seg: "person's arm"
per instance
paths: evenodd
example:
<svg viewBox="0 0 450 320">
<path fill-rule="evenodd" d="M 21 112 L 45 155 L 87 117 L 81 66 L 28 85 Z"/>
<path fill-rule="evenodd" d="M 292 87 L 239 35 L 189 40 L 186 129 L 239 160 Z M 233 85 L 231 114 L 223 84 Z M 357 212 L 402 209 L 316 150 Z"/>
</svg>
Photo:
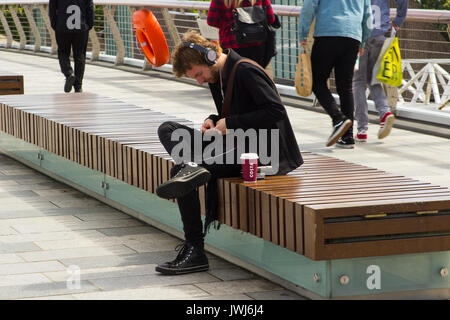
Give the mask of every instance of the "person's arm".
<svg viewBox="0 0 450 320">
<path fill-rule="evenodd" d="M 265 6 L 266 11 L 267 23 L 270 25 L 274 24 L 275 20 L 275 17 L 273 9 L 272 9 L 270 0 L 263 0 L 262 4 L 264 8 Z"/>
<path fill-rule="evenodd" d="M 311 25 L 316 13 L 316 8 L 317 10 L 319 0 L 305 0 L 301 9 L 299 27 L 298 36 L 299 34 L 299 42 L 306 42 L 310 29 Z"/>
<path fill-rule="evenodd" d="M 220 28 L 222 24 L 222 20 L 225 15 L 225 10 L 227 9 L 224 4 L 222 0 L 212 0 L 210 4 L 210 5 L 207 16 L 207 24 L 214 27 L 219 28 Z"/>
<path fill-rule="evenodd" d="M 360 48 L 364 48 L 366 42 L 369 38 L 372 32 L 373 28 L 373 18 L 372 14 L 371 1 L 369 0 L 365 0 L 364 2 L 364 6 L 363 10 L 364 10 L 362 22 L 362 34 Z"/>
<path fill-rule="evenodd" d="M 88 1 L 87 10 L 87 15 L 86 20 L 90 31 L 90 28 L 91 30 L 94 24 L 94 14 L 95 16 L 94 9 L 94 5 L 92 0 L 90 0 Z"/>
<path fill-rule="evenodd" d="M 397 8 L 396 16 L 393 20 L 392 23 L 394 27 L 397 30 L 401 27 L 403 23 L 406 18 L 408 7 L 408 0 L 397 0 L 395 1 Z"/>
<path fill-rule="evenodd" d="M 212 120 L 214 124 L 220 119 L 220 116 L 216 114 L 212 114 L 208 116 L 205 120 L 205 121 L 209 119 L 210 120 Z"/>
<path fill-rule="evenodd" d="M 49 14 L 50 22 L 52 29 L 56 30 L 57 16 L 57 0 L 50 0 L 49 3 Z"/>
<path fill-rule="evenodd" d="M 286 111 L 276 90 L 267 75 L 265 75 L 264 71 L 254 66 L 246 67 L 246 63 L 239 65 L 235 75 L 235 81 L 239 86 L 241 92 L 247 92 L 250 96 L 250 100 L 255 103 L 252 107 L 253 111 L 237 115 L 231 115 L 225 118 L 226 129 L 236 129 L 240 128 L 245 130 L 251 128 L 270 128 L 278 121 L 283 119 L 286 115 Z M 238 70 L 242 68 L 240 73 Z"/>
</svg>

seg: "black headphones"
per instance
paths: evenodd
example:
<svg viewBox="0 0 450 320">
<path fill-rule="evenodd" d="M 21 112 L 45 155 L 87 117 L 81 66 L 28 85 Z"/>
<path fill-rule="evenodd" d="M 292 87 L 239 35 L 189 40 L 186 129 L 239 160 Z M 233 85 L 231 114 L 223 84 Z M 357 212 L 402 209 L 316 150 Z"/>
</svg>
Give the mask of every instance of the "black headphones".
<svg viewBox="0 0 450 320">
<path fill-rule="evenodd" d="M 186 47 L 197 50 L 201 53 L 204 60 L 208 66 L 211 66 L 215 64 L 217 59 L 217 54 L 215 50 L 210 48 L 204 47 L 200 45 L 190 42 L 183 41 L 182 44 Z"/>
</svg>

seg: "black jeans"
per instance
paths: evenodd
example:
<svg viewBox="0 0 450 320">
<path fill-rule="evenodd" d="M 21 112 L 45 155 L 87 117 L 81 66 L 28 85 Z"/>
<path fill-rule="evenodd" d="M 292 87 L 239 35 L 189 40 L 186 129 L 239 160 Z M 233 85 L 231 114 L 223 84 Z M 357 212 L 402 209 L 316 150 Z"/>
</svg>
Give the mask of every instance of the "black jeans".
<svg viewBox="0 0 450 320">
<path fill-rule="evenodd" d="M 332 119 L 333 124 L 337 124 L 345 117 L 351 120 L 354 118 L 354 101 L 352 87 L 352 82 L 354 70 L 354 66 L 356 61 L 360 42 L 352 38 L 340 37 L 316 37 L 313 46 L 311 54 L 311 59 L 313 78 L 313 92 L 320 103 Z M 335 75 L 336 89 L 340 99 L 340 111 L 327 85 L 327 81 L 333 68 Z"/>
<path fill-rule="evenodd" d="M 193 243 L 203 243 L 204 236 L 200 208 L 200 202 L 198 190 L 194 190 L 185 196 L 177 199 L 183 225 L 186 241 Z M 213 207 L 217 205 L 217 179 L 225 177 L 236 177 L 240 176 L 241 166 L 239 163 L 233 164 L 227 164 L 223 161 L 224 164 L 199 164 L 211 173 L 211 178 L 206 189 L 207 207 Z M 172 121 L 168 121 L 163 123 L 158 129 L 158 133 L 160 141 L 168 153 L 172 156 L 172 151 L 179 141 L 171 141 L 172 133 L 178 129 L 184 129 L 190 134 L 192 145 L 191 143 L 192 156 L 190 160 L 194 161 L 194 150 L 193 137 L 200 135 L 199 131 L 189 127 Z M 176 163 L 169 174 L 172 178 L 181 168 L 181 163 Z M 205 148 L 210 142 L 204 142 L 202 145 L 202 153 Z M 198 134 L 193 134 L 195 130 Z"/>
<path fill-rule="evenodd" d="M 88 40 L 89 30 L 84 32 L 75 33 L 71 33 L 55 32 L 58 49 L 58 56 L 61 72 L 67 77 L 73 74 L 75 75 L 76 80 L 74 84 L 75 87 L 81 87 L 85 69 L 85 63 Z M 71 49 L 73 50 L 73 55 L 75 73 L 71 66 L 70 59 Z"/>
</svg>

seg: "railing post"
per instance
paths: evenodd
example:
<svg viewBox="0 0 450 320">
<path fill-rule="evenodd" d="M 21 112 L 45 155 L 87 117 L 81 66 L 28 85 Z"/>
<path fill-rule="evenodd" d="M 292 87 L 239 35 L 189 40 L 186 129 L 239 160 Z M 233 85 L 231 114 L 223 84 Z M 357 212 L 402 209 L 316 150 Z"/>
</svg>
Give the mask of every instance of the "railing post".
<svg viewBox="0 0 450 320">
<path fill-rule="evenodd" d="M 16 9 L 14 6 L 15 5 L 10 5 L 9 8 L 14 22 L 20 37 L 20 40 L 19 49 L 22 50 L 25 48 L 26 42 L 26 36 L 19 18 L 18 17 Z"/>
<path fill-rule="evenodd" d="M 179 44 L 181 42 L 181 38 L 175 25 L 173 18 L 170 14 L 168 9 L 166 8 L 162 8 L 161 12 L 170 36 L 175 46 Z"/>
<path fill-rule="evenodd" d="M 150 70 L 152 69 L 152 65 L 150 64 L 144 54 L 143 65 L 142 70 L 145 71 Z M 133 15 L 136 11 L 137 10 L 136 7 L 130 7 L 131 20 L 133 16 Z M 133 42 L 137 42 L 137 40 L 135 34 L 133 34 L 134 38 L 133 37 Z M 142 9 L 144 7 L 140 7 L 138 10 Z M 138 45 L 137 45 L 138 47 L 140 46 Z M 140 48 L 139 49 L 140 51 Z"/>
<path fill-rule="evenodd" d="M 89 32 L 89 36 L 91 40 L 92 48 L 92 52 L 91 61 L 97 61 L 99 60 L 100 50 L 100 43 L 96 32 L 94 28 L 94 26 Z"/>
<path fill-rule="evenodd" d="M 50 54 L 55 54 L 57 51 L 57 45 L 56 40 L 55 33 L 51 26 L 50 20 L 48 14 L 48 5 L 45 6 L 41 4 L 39 4 L 39 8 L 46 28 L 48 33 L 49 34 L 51 43 Z"/>
<path fill-rule="evenodd" d="M 166 25 L 168 31 L 170 36 L 175 44 L 176 45 L 181 42 L 180 37 L 178 33 L 177 29 L 173 20 L 170 14 L 169 15 L 169 10 L 166 8 L 162 8 L 161 11 L 162 15 Z"/>
<path fill-rule="evenodd" d="M 3 11 L 3 7 L 1 11 L 0 9 L 0 20 L 2 24 L 6 34 L 7 40 L 6 44 L 6 48 L 10 48 L 13 40 L 12 34 L 7 21 L 6 16 L 5 18 Z"/>
<path fill-rule="evenodd" d="M 24 5 L 23 8 L 30 26 L 32 32 L 34 37 L 34 52 L 38 52 L 40 51 L 41 41 L 41 37 L 38 29 L 30 9 L 30 5 Z"/>
<path fill-rule="evenodd" d="M 117 51 L 115 65 L 121 65 L 124 63 L 125 49 L 123 41 L 121 37 L 119 28 L 118 28 L 114 18 L 115 7 L 111 7 L 113 8 L 111 10 L 106 7 L 108 6 L 104 6 L 104 14 L 107 19 L 109 25 L 115 42 Z"/>
</svg>

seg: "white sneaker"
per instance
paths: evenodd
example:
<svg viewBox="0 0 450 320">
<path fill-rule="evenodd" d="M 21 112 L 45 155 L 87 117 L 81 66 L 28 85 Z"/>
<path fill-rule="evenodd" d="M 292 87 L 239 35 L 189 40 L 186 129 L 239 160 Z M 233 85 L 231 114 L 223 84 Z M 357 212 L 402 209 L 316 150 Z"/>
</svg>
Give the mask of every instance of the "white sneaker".
<svg viewBox="0 0 450 320">
<path fill-rule="evenodd" d="M 359 142 L 367 142 L 367 131 L 365 130 L 359 130 L 355 136 L 355 140 Z"/>
<path fill-rule="evenodd" d="M 390 112 L 386 112 L 380 122 L 380 128 L 378 132 L 378 138 L 381 139 L 382 139 L 388 136 L 389 135 L 392 128 L 393 124 L 395 120 L 395 116 Z"/>
</svg>

